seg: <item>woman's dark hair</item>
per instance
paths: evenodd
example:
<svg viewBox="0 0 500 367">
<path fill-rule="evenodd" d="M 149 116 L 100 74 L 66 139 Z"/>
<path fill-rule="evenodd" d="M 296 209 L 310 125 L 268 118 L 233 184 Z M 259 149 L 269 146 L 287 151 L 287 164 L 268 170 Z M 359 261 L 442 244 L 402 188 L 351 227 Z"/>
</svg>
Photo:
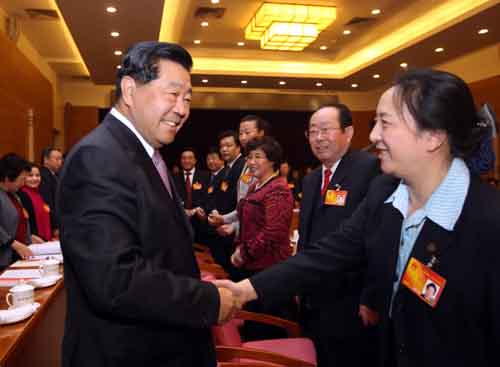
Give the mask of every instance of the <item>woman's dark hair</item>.
<svg viewBox="0 0 500 367">
<path fill-rule="evenodd" d="M 135 43 L 127 52 L 123 59 L 121 66 L 117 73 L 115 97 L 117 101 L 121 97 L 122 93 L 121 88 L 121 81 L 124 76 L 130 76 L 136 81 L 142 84 L 146 84 L 158 78 L 158 62 L 161 60 L 168 60 L 179 64 L 185 68 L 188 72 L 191 71 L 193 63 L 191 56 L 184 48 L 179 45 L 165 42 L 149 41 Z"/>
<path fill-rule="evenodd" d="M 252 139 L 247 145 L 247 153 L 255 150 L 260 149 L 265 153 L 266 157 L 269 161 L 273 163 L 273 168 L 275 171 L 279 170 L 280 165 L 282 161 L 283 153 L 282 149 L 279 143 L 273 138 L 268 136 L 265 136 L 259 139 Z"/>
<path fill-rule="evenodd" d="M 8 153 L 0 159 L 0 179 L 1 183 L 7 179 L 12 182 L 16 180 L 20 176 L 23 171 L 30 171 L 30 166 L 28 162 L 23 158 L 15 153 Z"/>
<path fill-rule="evenodd" d="M 442 130 L 447 132 L 452 156 L 466 158 L 478 149 L 484 133 L 479 125 L 479 119 L 471 92 L 466 83 L 458 77 L 450 73 L 428 69 L 415 69 L 407 72 L 398 77 L 394 83 L 395 91 L 395 102 L 402 112 L 405 105 L 420 130 Z"/>
</svg>

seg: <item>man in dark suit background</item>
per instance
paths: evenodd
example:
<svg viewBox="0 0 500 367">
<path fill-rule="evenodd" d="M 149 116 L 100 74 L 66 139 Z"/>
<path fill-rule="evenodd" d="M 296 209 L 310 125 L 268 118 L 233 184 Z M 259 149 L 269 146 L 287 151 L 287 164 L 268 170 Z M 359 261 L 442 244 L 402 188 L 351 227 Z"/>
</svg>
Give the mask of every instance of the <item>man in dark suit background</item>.
<svg viewBox="0 0 500 367">
<path fill-rule="evenodd" d="M 59 234 L 59 224 L 56 206 L 56 194 L 59 181 L 58 174 L 61 169 L 63 162 L 63 157 L 61 151 L 53 147 L 47 147 L 42 150 L 42 154 L 41 158 L 42 166 L 40 170 L 41 178 L 39 189 L 41 196 L 50 208 L 51 221 L 52 231 L 53 235 L 57 237 Z"/>
<path fill-rule="evenodd" d="M 182 150 L 180 158 L 181 171 L 174 178 L 177 189 L 182 200 L 186 215 L 189 217 L 195 233 L 195 242 L 201 241 L 202 223 L 199 218 L 195 214 L 199 208 L 203 208 L 207 199 L 207 189 L 209 178 L 209 173 L 196 167 L 197 159 L 194 148 L 189 147 Z"/>
<path fill-rule="evenodd" d="M 340 104 L 322 106 L 312 114 L 306 134 L 313 153 L 322 164 L 303 179 L 303 194 L 300 210 L 299 238 L 298 247 L 300 252 L 337 228 L 342 221 L 350 217 L 365 196 L 371 181 L 380 172 L 377 158 L 369 153 L 352 151 L 349 149 L 354 130 L 351 113 L 347 106 Z M 301 321 L 305 331 L 314 340 L 318 355 L 319 366 L 361 366 L 368 353 L 367 333 L 362 322 L 375 323 L 376 315 L 365 305 L 360 306 L 363 280 L 359 275 L 352 273 L 343 275 L 330 280 L 325 289 L 311 291 L 302 297 L 301 310 Z M 359 306 L 364 319 L 357 315 Z M 344 200 L 333 200 L 338 197 Z"/>
<path fill-rule="evenodd" d="M 235 310 L 236 303 L 231 293 L 199 280 L 199 272 L 192 248 L 193 234 L 173 182 L 157 149 L 173 142 L 176 134 L 188 118 L 191 98 L 190 72 L 193 62 L 188 52 L 178 45 L 158 42 L 142 42 L 133 46 L 124 58 L 118 74 L 116 90 L 117 103 L 100 125 L 74 147 L 68 157 L 62 173 L 58 200 L 61 222 L 61 244 L 65 260 L 64 269 L 67 294 L 67 312 L 63 348 L 63 366 L 123 366 L 127 365 L 215 366 L 215 356 L 209 326 L 228 318 Z"/>
<path fill-rule="evenodd" d="M 219 147 L 221 156 L 225 163 L 225 165 L 220 182 L 214 189 L 215 195 L 215 209 L 208 213 L 208 223 L 213 226 L 212 217 L 222 215 L 233 212 L 236 208 L 238 192 L 238 181 L 245 164 L 245 159 L 241 152 L 241 148 L 237 132 L 230 130 L 222 132 L 219 136 Z M 213 238 L 213 242 L 210 246 L 214 258 L 219 265 L 221 265 L 230 276 L 234 275 L 235 269 L 230 262 L 230 258 L 234 250 L 233 245 L 234 235 L 223 235 L 218 234 Z"/>
</svg>

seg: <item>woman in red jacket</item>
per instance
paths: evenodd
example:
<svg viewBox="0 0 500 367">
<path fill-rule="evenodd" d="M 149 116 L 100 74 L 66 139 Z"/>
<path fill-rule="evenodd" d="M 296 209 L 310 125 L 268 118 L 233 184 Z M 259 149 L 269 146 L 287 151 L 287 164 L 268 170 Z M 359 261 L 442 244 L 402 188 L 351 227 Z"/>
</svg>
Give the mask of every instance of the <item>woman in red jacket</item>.
<svg viewBox="0 0 500 367">
<path fill-rule="evenodd" d="M 282 150 L 278 142 L 269 136 L 249 142 L 247 148 L 247 162 L 251 173 L 256 177 L 256 183 L 250 187 L 246 197 L 239 202 L 238 207 L 240 230 L 235 242 L 236 249 L 231 258 L 233 265 L 240 269 L 240 273 L 243 278 L 254 274 L 284 260 L 291 255 L 292 249 L 290 245 L 289 234 L 293 208 L 293 197 L 285 178 L 279 176 L 279 167 L 282 157 Z M 242 333 L 245 340 L 265 339 L 284 337 L 281 330 L 264 325 L 246 321 Z M 292 312 L 290 307 L 285 306 L 269 308 L 262 307 L 261 303 L 257 301 L 245 307 L 250 311 L 264 313 L 286 318 L 289 318 Z"/>
<path fill-rule="evenodd" d="M 282 156 L 282 150 L 278 142 L 269 136 L 261 139 L 251 141 L 248 145 L 247 163 L 251 172 L 256 179 L 256 183 L 251 186 L 246 197 L 239 202 L 238 211 L 240 226 L 240 231 L 235 243 L 236 249 L 231 258 L 232 264 L 241 269 L 245 276 L 252 275 L 285 259 L 291 255 L 291 249 L 289 235 L 293 206 L 293 198 L 285 178 L 279 176 L 278 171 Z"/>
</svg>

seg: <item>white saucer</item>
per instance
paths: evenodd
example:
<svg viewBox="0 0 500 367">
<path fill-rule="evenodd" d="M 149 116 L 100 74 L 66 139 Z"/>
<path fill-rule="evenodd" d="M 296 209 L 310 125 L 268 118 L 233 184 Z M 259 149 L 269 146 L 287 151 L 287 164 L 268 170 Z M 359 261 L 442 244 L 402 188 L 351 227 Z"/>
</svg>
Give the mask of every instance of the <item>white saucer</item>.
<svg viewBox="0 0 500 367">
<path fill-rule="evenodd" d="M 51 286 L 55 284 L 58 280 L 62 278 L 62 274 L 58 274 L 56 275 L 50 275 L 45 277 L 37 278 L 33 279 L 28 282 L 32 285 L 36 288 L 42 288 Z"/>
<path fill-rule="evenodd" d="M 18 322 L 24 320 L 33 315 L 36 310 L 40 307 L 39 303 L 35 302 L 35 303 L 30 304 L 15 308 L 10 308 L 6 310 L 0 310 L 0 325 L 5 324 L 9 324 Z"/>
</svg>

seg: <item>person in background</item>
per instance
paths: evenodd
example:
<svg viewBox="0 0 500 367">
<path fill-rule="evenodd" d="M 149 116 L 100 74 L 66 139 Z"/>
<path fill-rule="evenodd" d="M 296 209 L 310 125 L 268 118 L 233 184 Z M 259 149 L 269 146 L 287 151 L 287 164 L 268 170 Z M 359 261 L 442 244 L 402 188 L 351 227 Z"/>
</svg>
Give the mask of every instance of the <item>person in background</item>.
<svg viewBox="0 0 500 367">
<path fill-rule="evenodd" d="M 247 164 L 255 181 L 249 188 L 247 195 L 238 202 L 238 212 L 240 227 L 239 233 L 235 240 L 235 251 L 232 255 L 231 262 L 239 271 L 240 279 L 249 277 L 263 270 L 288 258 L 292 252 L 289 237 L 289 231 L 292 217 L 293 203 L 293 198 L 285 178 L 281 177 L 278 170 L 282 159 L 282 149 L 280 145 L 274 138 L 267 137 L 251 140 L 247 145 Z M 263 339 L 282 337 L 280 331 L 253 323 L 245 322 L 243 333 L 246 340 Z M 272 308 L 266 308 L 258 301 L 253 304 L 249 304 L 247 309 L 254 312 L 264 313 L 286 318 L 290 318 L 291 310 L 288 304 Z M 291 297 L 288 303 L 292 303 Z"/>
<path fill-rule="evenodd" d="M 242 301 L 257 299 L 270 304 L 347 272 L 366 270 L 369 277 L 369 296 L 380 316 L 377 367 L 441 367 L 445 365 L 464 366 L 500 366 L 500 293 L 497 288 L 500 283 L 500 250 L 498 245 L 500 236 L 500 192 L 478 178 L 465 163 L 477 151 L 485 133 L 469 87 L 461 78 L 447 72 L 425 69 L 415 69 L 402 74 L 380 98 L 376 114 L 376 124 L 370 134 L 370 139 L 376 146 L 384 174 L 374 179 L 367 195 L 354 214 L 341 225 L 340 229 L 319 240 L 301 253 L 240 283 L 219 282 L 238 293 Z M 424 278 L 430 277 L 441 295 L 431 305 L 421 298 L 421 288 L 412 286 L 411 276 L 414 263 Z"/>
<path fill-rule="evenodd" d="M 31 236 L 28 213 L 23 207 L 17 194 L 18 190 L 23 186 L 26 174 L 29 169 L 28 162 L 18 155 L 14 153 L 9 153 L 0 158 L 0 268 L 4 269 L 18 258 L 25 259 L 33 255 L 32 251 L 29 247 L 33 240 L 37 242 L 42 242 L 39 238 Z"/>
<path fill-rule="evenodd" d="M 239 131 L 238 131 L 242 154 L 245 157 L 247 153 L 246 150 L 246 146 L 251 140 L 261 138 L 265 136 L 269 136 L 271 128 L 269 123 L 264 119 L 256 115 L 246 115 L 240 120 Z M 210 224 L 216 227 L 218 232 L 221 236 L 234 236 L 239 231 L 239 225 L 237 212 L 236 209 L 223 215 L 212 214 L 209 218 Z M 255 180 L 251 174 L 251 173 L 245 159 L 244 165 L 238 178 L 236 189 L 237 191 L 237 202 L 238 202 L 245 197 L 249 187 Z"/>
<path fill-rule="evenodd" d="M 209 177 L 209 173 L 196 167 L 197 159 L 194 148 L 188 147 L 182 150 L 180 158 L 180 163 L 183 170 L 177 175 L 173 177 L 179 194 L 182 200 L 186 214 L 189 218 L 195 233 L 195 243 L 201 242 L 202 237 L 202 223 L 196 213 L 204 206 L 207 199 L 207 189 Z"/>
<path fill-rule="evenodd" d="M 371 154 L 350 149 L 355 127 L 350 110 L 346 105 L 337 103 L 321 106 L 311 115 L 305 135 L 315 157 L 320 161 L 321 165 L 303 178 L 303 194 L 300 209 L 298 250 L 303 251 L 325 235 L 339 227 L 342 222 L 351 216 L 365 196 L 372 181 L 380 172 L 378 159 Z M 306 334 L 312 338 L 316 347 L 319 366 L 360 366 L 372 359 L 374 353 L 368 349 L 374 338 L 372 330 L 367 330 L 358 314 L 360 309 L 366 314 L 373 314 L 366 305 L 362 305 L 363 274 L 358 272 L 335 277 L 319 289 L 312 289 L 301 295 L 301 324 Z M 367 325 L 375 323 L 376 316 L 365 320 Z M 335 197 L 343 198 L 344 202 L 336 201 Z"/>
<path fill-rule="evenodd" d="M 279 173 L 280 177 L 283 177 L 287 182 L 287 184 L 292 193 L 295 202 L 297 207 L 300 200 L 300 199 L 299 195 L 301 191 L 300 187 L 299 180 L 294 178 L 292 175 L 292 171 L 290 165 L 287 161 L 283 161 L 280 165 L 279 169 Z"/>
<path fill-rule="evenodd" d="M 40 170 L 41 177 L 41 181 L 39 189 L 40 194 L 44 200 L 51 209 L 51 222 L 53 237 L 59 237 L 59 225 L 58 216 L 55 203 L 59 180 L 58 175 L 63 163 L 63 156 L 61 151 L 53 147 L 47 147 L 42 150 L 42 158 L 41 156 L 42 166 Z"/>
<path fill-rule="evenodd" d="M 45 241 L 49 241 L 53 239 L 52 229 L 50 216 L 51 208 L 44 200 L 39 191 L 41 179 L 40 169 L 38 165 L 30 163 L 28 171 L 25 178 L 25 185 L 17 192 L 20 198 L 24 208 L 28 211 L 30 227 L 33 236 L 34 234 Z"/>
<path fill-rule="evenodd" d="M 219 136 L 219 144 L 220 154 L 225 163 L 225 167 L 219 184 L 214 187 L 214 199 L 215 207 L 209 212 L 207 217 L 209 225 L 216 228 L 217 236 L 213 238 L 213 242 L 209 246 L 216 262 L 223 267 L 226 272 L 231 276 L 234 272 L 234 268 L 231 264 L 230 257 L 234 249 L 233 245 L 234 237 L 233 232 L 227 233 L 219 230 L 223 215 L 233 212 L 236 208 L 238 196 L 237 184 L 243 168 L 245 164 L 245 160 L 241 152 L 241 148 L 237 133 L 231 130 L 222 132 Z"/>
</svg>

